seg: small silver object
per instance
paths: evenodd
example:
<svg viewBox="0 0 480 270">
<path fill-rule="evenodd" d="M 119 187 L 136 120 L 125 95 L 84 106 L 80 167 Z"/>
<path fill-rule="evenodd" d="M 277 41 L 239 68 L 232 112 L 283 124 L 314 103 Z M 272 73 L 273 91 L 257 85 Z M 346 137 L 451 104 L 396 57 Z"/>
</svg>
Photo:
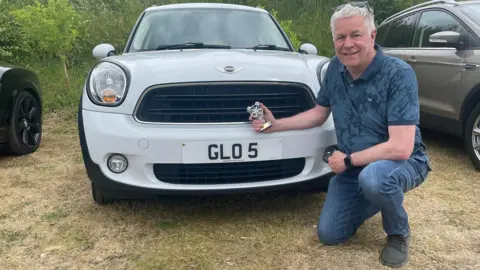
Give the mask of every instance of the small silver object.
<svg viewBox="0 0 480 270">
<path fill-rule="evenodd" d="M 247 107 L 247 111 L 253 119 L 260 120 L 264 121 L 263 122 L 263 125 L 259 132 L 261 132 L 268 128 L 272 126 L 271 122 L 269 121 L 265 121 L 263 118 L 263 109 L 261 108 L 260 101 L 259 103 L 258 101 L 253 104 L 255 105 L 249 106 Z"/>
</svg>

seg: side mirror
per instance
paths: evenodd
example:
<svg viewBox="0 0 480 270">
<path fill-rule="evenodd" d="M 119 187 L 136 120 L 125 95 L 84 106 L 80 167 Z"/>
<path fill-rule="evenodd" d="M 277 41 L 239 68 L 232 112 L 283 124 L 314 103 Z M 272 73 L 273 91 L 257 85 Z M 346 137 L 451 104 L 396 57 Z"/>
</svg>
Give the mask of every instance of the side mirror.
<svg viewBox="0 0 480 270">
<path fill-rule="evenodd" d="M 299 49 L 299 53 L 306 54 L 317 55 L 318 52 L 316 47 L 312 44 L 308 43 L 305 43 L 301 45 Z"/>
<path fill-rule="evenodd" d="M 93 50 L 93 57 L 94 57 L 98 60 L 100 60 L 106 57 L 112 56 L 117 54 L 116 53 L 115 48 L 110 44 L 98 44 Z"/>
<path fill-rule="evenodd" d="M 441 31 L 443 32 L 438 32 L 433 34 L 429 36 L 429 43 L 436 47 L 453 47 L 459 49 L 460 45 L 460 33 L 452 31 Z"/>
</svg>

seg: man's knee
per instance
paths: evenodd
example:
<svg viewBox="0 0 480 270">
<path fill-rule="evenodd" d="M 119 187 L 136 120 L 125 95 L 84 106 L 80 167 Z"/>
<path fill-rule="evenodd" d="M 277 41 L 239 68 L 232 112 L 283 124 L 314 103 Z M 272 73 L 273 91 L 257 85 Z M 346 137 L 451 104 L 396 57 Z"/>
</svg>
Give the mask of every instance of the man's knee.
<svg viewBox="0 0 480 270">
<path fill-rule="evenodd" d="M 388 193 L 398 187 L 398 185 L 392 177 L 390 177 L 391 171 L 390 172 L 391 165 L 387 163 L 391 162 L 393 161 L 385 161 L 382 160 L 371 163 L 363 169 L 359 175 L 358 180 L 360 186 L 363 192 L 367 196 L 377 196 L 383 194 Z"/>
<path fill-rule="evenodd" d="M 325 245 L 335 245 L 341 243 L 346 240 L 344 236 L 341 234 L 341 230 L 338 228 L 334 227 L 334 223 L 333 222 L 323 221 L 323 223 L 321 219 L 317 227 L 317 234 L 319 241 Z"/>
</svg>

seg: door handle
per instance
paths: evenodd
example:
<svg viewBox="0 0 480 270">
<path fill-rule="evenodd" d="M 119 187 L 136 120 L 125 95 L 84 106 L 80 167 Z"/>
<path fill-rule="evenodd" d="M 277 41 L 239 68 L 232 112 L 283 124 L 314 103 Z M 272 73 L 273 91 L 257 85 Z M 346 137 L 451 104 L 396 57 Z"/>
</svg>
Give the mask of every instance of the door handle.
<svg viewBox="0 0 480 270">
<path fill-rule="evenodd" d="M 466 71 L 467 70 L 474 70 L 478 68 L 480 66 L 477 64 L 470 64 L 468 63 L 464 65 Z"/>
<path fill-rule="evenodd" d="M 410 57 L 406 60 L 408 64 L 409 63 L 416 63 L 417 61 L 415 57 L 416 56 L 412 56 Z"/>
</svg>

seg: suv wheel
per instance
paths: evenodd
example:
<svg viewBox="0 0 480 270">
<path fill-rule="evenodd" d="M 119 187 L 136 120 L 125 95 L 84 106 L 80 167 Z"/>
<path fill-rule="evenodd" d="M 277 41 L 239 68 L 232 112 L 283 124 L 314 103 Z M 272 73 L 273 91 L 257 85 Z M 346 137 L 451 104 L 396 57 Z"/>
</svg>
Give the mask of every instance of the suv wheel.
<svg viewBox="0 0 480 270">
<path fill-rule="evenodd" d="M 466 124 L 465 141 L 465 145 L 467 153 L 473 164 L 476 169 L 480 170 L 480 102 L 474 109 L 471 113 L 468 119 Z"/>
</svg>

